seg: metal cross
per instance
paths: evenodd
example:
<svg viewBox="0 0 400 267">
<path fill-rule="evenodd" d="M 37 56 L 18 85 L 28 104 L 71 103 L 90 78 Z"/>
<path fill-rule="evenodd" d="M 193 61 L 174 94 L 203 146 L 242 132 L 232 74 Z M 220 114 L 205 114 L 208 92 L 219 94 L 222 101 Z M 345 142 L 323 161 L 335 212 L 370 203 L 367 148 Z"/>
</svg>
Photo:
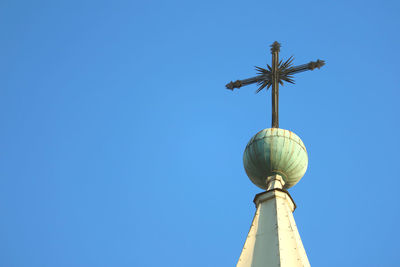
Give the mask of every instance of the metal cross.
<svg viewBox="0 0 400 267">
<path fill-rule="evenodd" d="M 255 67 L 258 72 L 257 76 L 242 80 L 232 81 L 226 85 L 226 88 L 232 90 L 235 88 L 239 88 L 246 85 L 257 83 L 260 87 L 256 90 L 256 94 L 266 87 L 267 91 L 272 85 L 272 128 L 279 128 L 278 106 L 279 94 L 279 84 L 283 85 L 283 81 L 294 84 L 293 75 L 297 73 L 317 68 L 319 69 L 326 64 L 323 60 L 312 61 L 308 63 L 297 66 L 293 66 L 293 56 L 289 57 L 285 62 L 279 60 L 280 44 L 276 41 L 271 45 L 272 61 L 272 67 L 267 65 L 268 70 L 260 67 Z"/>
</svg>

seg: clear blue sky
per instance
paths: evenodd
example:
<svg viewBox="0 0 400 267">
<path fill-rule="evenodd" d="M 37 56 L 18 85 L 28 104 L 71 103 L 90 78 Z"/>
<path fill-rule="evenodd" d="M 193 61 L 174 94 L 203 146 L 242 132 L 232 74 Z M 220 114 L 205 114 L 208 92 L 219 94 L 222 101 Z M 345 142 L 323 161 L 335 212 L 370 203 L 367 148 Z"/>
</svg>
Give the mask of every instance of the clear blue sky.
<svg viewBox="0 0 400 267">
<path fill-rule="evenodd" d="M 280 127 L 294 131 L 302 138 L 309 152 L 309 169 L 301 182 L 290 190 L 299 208 L 293 213 L 312 266 L 400 266 L 399 201 L 399 119 L 400 5 L 398 1 L 148 1 L 12 1 L 2 0 L 0 7 L 0 267 L 168 266 L 175 267 L 234 266 L 239 256 L 255 210 L 252 201 L 255 194 L 262 191 L 250 182 L 243 169 L 242 154 L 248 140 L 258 131 L 270 126 L 270 91 L 255 95 L 256 86 L 249 86 L 233 92 L 223 89 L 226 82 L 255 75 L 254 67 L 270 62 L 269 45 L 276 40 L 282 43 L 281 57 L 295 56 L 295 65 L 321 58 L 328 64 L 320 70 L 296 75 L 296 85 L 285 85 L 280 92 Z"/>
</svg>

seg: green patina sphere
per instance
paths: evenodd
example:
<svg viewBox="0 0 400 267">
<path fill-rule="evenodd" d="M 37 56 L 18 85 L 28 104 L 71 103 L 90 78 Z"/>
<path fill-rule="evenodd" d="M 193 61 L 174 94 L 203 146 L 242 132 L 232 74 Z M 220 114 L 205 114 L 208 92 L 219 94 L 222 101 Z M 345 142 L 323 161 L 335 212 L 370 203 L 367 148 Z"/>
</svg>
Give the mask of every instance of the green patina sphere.
<svg viewBox="0 0 400 267">
<path fill-rule="evenodd" d="M 276 128 L 268 128 L 259 132 L 250 140 L 245 149 L 243 159 L 245 171 L 252 182 L 259 187 L 263 189 L 267 188 L 266 178 L 275 174 L 278 174 L 282 176 L 285 182 L 285 188 L 289 188 L 293 186 L 302 178 L 306 171 L 308 164 L 308 158 L 306 149 L 300 138 L 294 133 L 287 130 Z"/>
</svg>

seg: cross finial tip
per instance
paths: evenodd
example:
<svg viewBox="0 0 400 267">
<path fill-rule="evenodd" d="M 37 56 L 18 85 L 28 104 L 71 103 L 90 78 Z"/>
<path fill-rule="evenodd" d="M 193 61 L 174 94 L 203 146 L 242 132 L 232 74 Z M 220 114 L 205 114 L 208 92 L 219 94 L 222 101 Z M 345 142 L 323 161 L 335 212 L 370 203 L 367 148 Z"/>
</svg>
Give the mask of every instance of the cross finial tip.
<svg viewBox="0 0 400 267">
<path fill-rule="evenodd" d="M 314 62 L 312 61 L 308 64 L 308 68 L 311 70 L 314 70 L 316 68 L 320 69 L 321 67 L 325 65 L 325 61 L 323 60 L 319 60 L 318 58 L 318 60 Z"/>
<path fill-rule="evenodd" d="M 233 82 L 229 82 L 231 83 L 226 84 L 225 88 L 226 86 L 226 90 L 227 89 L 234 91 L 232 90 L 234 89 Z"/>
<path fill-rule="evenodd" d="M 271 46 L 271 50 L 272 54 L 274 52 L 280 52 L 280 46 L 281 46 L 279 42 L 275 41 Z"/>
<path fill-rule="evenodd" d="M 319 68 L 325 65 L 325 61 L 324 60 L 320 60 L 318 59 L 316 63 L 317 63 L 317 68 Z"/>
<path fill-rule="evenodd" d="M 239 88 L 243 85 L 242 84 L 240 80 L 238 80 L 234 82 L 232 80 L 230 83 L 226 84 L 226 89 L 232 90 L 233 92 L 234 88 Z"/>
</svg>

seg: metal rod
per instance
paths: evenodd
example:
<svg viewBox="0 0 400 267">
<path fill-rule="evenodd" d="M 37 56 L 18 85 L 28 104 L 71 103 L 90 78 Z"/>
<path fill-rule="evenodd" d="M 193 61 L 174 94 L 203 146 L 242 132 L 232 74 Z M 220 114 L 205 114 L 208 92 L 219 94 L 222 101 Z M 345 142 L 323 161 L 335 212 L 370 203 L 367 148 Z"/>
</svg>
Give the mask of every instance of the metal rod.
<svg viewBox="0 0 400 267">
<path fill-rule="evenodd" d="M 310 70 L 314 70 L 316 68 L 320 69 L 321 67 L 325 65 L 325 61 L 323 60 L 319 60 L 318 58 L 318 60 L 314 62 L 312 61 L 306 64 L 304 64 L 297 66 L 292 67 L 286 70 L 286 73 L 289 74 L 293 74 Z"/>
<path fill-rule="evenodd" d="M 230 83 L 226 84 L 226 88 L 232 90 L 235 88 L 239 88 L 243 86 L 251 84 L 256 83 L 258 82 L 266 79 L 265 75 L 259 75 L 257 76 L 242 80 L 238 80 L 234 82 L 232 80 Z"/>
<path fill-rule="evenodd" d="M 279 43 L 275 42 L 271 47 L 272 59 L 272 128 L 279 128 L 279 111 L 278 113 L 279 107 L 279 79 L 278 75 L 279 75 L 278 69 L 279 61 L 279 53 L 280 47 Z"/>
</svg>

